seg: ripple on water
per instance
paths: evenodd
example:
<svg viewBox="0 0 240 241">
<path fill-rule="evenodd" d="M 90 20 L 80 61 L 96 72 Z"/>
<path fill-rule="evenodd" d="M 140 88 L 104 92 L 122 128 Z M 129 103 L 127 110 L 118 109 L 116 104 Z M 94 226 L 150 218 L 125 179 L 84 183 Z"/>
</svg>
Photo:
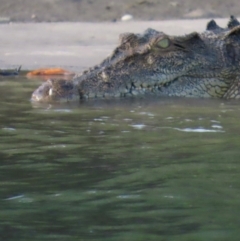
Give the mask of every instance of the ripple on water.
<svg viewBox="0 0 240 241">
<path fill-rule="evenodd" d="M 146 125 L 142 124 L 137 124 L 133 125 L 129 125 L 136 129 L 140 130 L 146 127 Z"/>
<path fill-rule="evenodd" d="M 202 133 L 206 133 L 213 132 L 211 133 L 218 132 L 226 132 L 222 130 L 207 129 L 203 128 L 199 127 L 201 128 L 174 128 L 172 129 L 184 132 L 195 132 Z"/>
<path fill-rule="evenodd" d="M 54 109 L 54 112 L 66 113 L 70 113 L 73 111 L 70 109 Z"/>
<path fill-rule="evenodd" d="M 138 114 L 142 115 L 146 115 L 150 117 L 154 117 L 155 115 L 153 113 L 147 112 L 141 112 Z"/>
<path fill-rule="evenodd" d="M 27 197 L 24 195 L 16 195 L 18 196 L 14 196 L 4 199 L 7 201 L 15 201 L 15 200 L 22 203 L 30 203 L 34 201 L 33 198 Z"/>
<path fill-rule="evenodd" d="M 218 125 L 212 125 L 212 128 L 220 129 L 224 128 L 222 126 Z"/>
<path fill-rule="evenodd" d="M 2 130 L 7 131 L 16 131 L 16 129 L 15 128 L 5 127 L 3 128 L 2 129 Z"/>
</svg>

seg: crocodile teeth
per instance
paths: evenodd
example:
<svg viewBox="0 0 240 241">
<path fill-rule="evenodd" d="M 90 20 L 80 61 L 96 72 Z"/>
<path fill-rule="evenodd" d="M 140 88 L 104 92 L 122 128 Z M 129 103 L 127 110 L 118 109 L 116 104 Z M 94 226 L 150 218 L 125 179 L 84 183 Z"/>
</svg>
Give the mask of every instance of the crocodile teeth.
<svg viewBox="0 0 240 241">
<path fill-rule="evenodd" d="M 109 81 L 109 77 L 106 72 L 103 71 L 101 74 L 102 79 L 104 82 L 108 82 Z"/>
<path fill-rule="evenodd" d="M 129 90 L 126 88 L 121 90 L 120 89 L 120 93 L 124 95 L 125 94 L 129 93 Z"/>
<path fill-rule="evenodd" d="M 138 95 L 139 93 L 140 92 L 136 90 L 132 90 L 131 93 L 133 95 Z"/>
<path fill-rule="evenodd" d="M 147 83 L 142 83 L 142 85 L 140 85 L 144 88 L 146 88 L 150 85 Z"/>
<path fill-rule="evenodd" d="M 174 74 L 155 74 L 157 75 L 153 75 L 155 76 L 152 78 L 156 80 L 155 84 L 162 84 L 160 85 L 167 83 L 167 82 L 171 82 L 173 80 L 180 75 Z"/>
<path fill-rule="evenodd" d="M 52 96 L 53 92 L 52 88 L 50 88 L 49 91 L 49 96 Z"/>
</svg>

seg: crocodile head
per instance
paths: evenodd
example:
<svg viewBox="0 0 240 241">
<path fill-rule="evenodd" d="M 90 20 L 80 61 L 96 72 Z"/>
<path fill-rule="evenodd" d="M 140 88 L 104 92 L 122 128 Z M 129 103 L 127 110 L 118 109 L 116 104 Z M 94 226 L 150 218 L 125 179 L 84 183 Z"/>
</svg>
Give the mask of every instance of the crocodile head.
<svg viewBox="0 0 240 241">
<path fill-rule="evenodd" d="M 171 36 L 153 29 L 148 29 L 142 34 L 125 33 L 120 35 L 120 44 L 115 49 L 111 55 L 98 65 L 74 77 L 71 83 L 64 81 L 49 81 L 41 86 L 33 93 L 32 99 L 39 101 L 56 101 L 54 100 L 68 101 L 76 99 L 136 95 L 148 93 L 171 96 L 218 97 L 223 97 L 233 80 L 239 73 L 240 51 L 240 29 L 239 22 L 232 16 L 226 29 L 220 28 L 213 20 L 208 23 L 207 30 L 200 34 L 195 32 L 182 36 Z"/>
</svg>

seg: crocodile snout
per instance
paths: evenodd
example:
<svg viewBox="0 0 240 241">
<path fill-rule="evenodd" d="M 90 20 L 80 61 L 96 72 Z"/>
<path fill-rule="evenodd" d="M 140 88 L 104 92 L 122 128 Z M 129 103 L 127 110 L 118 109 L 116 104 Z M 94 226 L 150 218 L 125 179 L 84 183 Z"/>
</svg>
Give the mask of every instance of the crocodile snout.
<svg viewBox="0 0 240 241">
<path fill-rule="evenodd" d="M 40 86 L 32 93 L 31 100 L 33 101 L 42 102 L 49 101 L 52 93 L 52 87 L 50 81 L 48 81 L 44 83 Z"/>
<path fill-rule="evenodd" d="M 33 92 L 31 99 L 32 101 L 41 102 L 57 102 L 55 101 L 62 102 L 68 102 L 74 100 L 79 100 L 79 95 L 77 87 L 73 84 L 73 81 L 69 81 L 62 79 L 50 79 L 44 83 Z"/>
</svg>

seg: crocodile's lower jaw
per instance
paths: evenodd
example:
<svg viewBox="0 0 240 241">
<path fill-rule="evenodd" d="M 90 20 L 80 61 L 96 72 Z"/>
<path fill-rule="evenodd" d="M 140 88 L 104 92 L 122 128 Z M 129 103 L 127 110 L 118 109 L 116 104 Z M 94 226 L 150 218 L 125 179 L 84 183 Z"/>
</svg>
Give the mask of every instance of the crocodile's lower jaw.
<svg viewBox="0 0 240 241">
<path fill-rule="evenodd" d="M 119 89 L 110 89 L 103 92 L 99 91 L 94 92 L 88 89 L 88 91 L 84 90 L 87 88 L 83 88 L 81 98 L 84 99 L 99 98 L 120 97 L 135 96 L 147 94 L 156 94 L 161 92 L 161 88 L 164 87 L 168 87 L 172 83 L 177 80 L 180 76 L 179 74 L 167 74 L 169 75 L 163 74 L 156 74 L 148 77 L 147 76 L 145 81 L 138 80 L 130 82 L 132 81 L 129 80 L 129 84 L 125 86 L 119 87 L 117 88 Z"/>
</svg>

